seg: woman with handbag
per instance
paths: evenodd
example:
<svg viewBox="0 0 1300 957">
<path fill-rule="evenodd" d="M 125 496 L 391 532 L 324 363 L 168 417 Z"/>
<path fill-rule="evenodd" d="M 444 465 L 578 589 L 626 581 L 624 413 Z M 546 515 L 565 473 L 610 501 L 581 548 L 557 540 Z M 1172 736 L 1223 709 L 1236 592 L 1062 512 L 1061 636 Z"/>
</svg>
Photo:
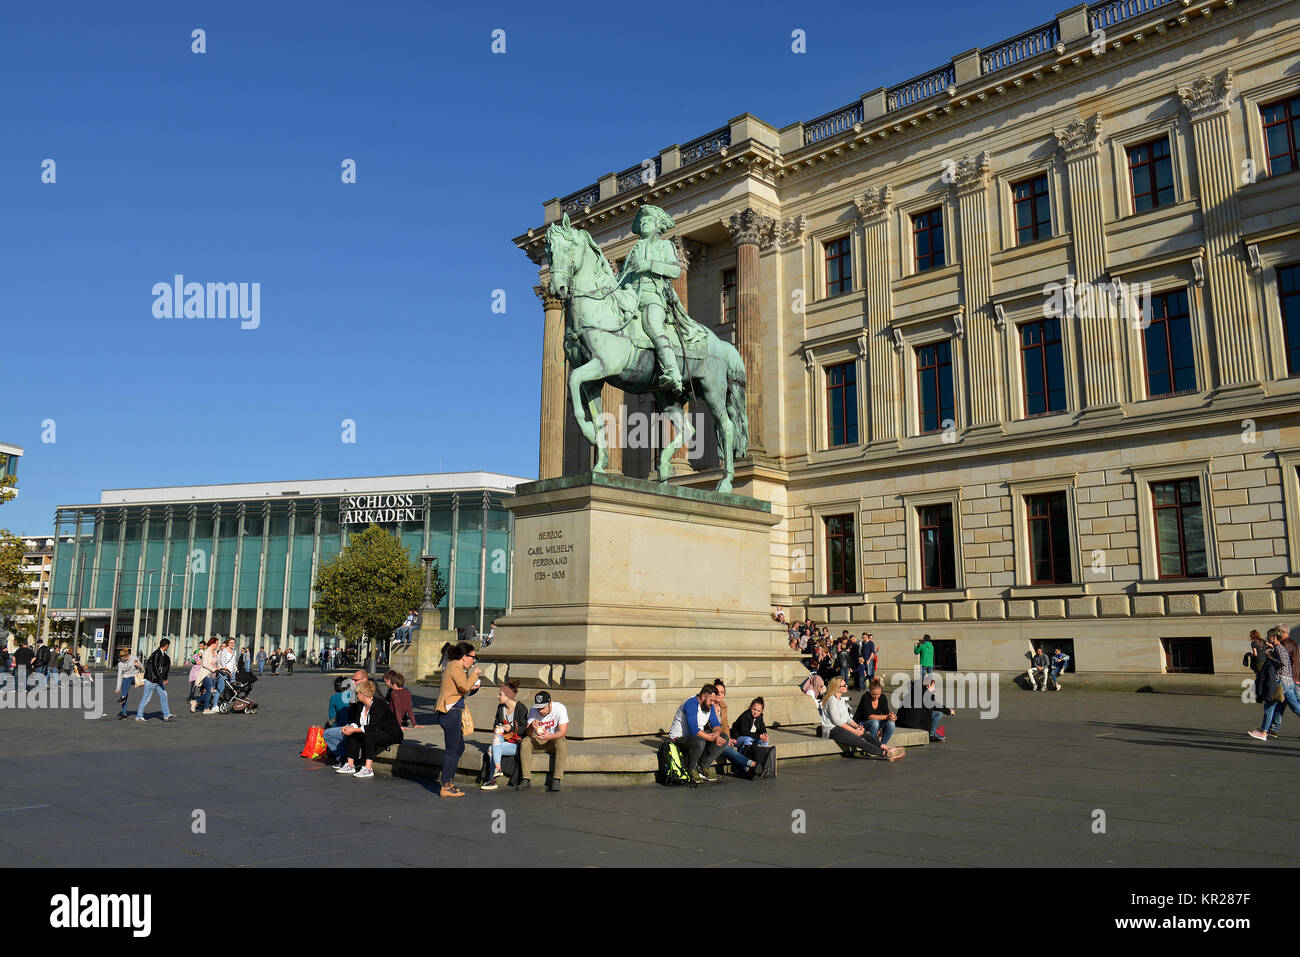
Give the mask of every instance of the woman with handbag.
<svg viewBox="0 0 1300 957">
<path fill-rule="evenodd" d="M 460 797 L 465 795 L 455 784 L 455 772 L 465 748 L 464 735 L 473 731 L 473 724 L 466 705 L 466 697 L 476 691 L 481 683 L 481 671 L 475 665 L 477 658 L 475 647 L 468 642 L 460 642 L 449 648 L 447 664 L 443 671 L 442 682 L 436 708 L 439 722 L 445 734 L 445 746 L 442 767 L 440 796 L 445 797 Z"/>
<path fill-rule="evenodd" d="M 128 716 L 127 699 L 129 692 L 135 684 L 142 684 L 142 671 L 139 659 L 126 648 L 120 648 L 116 690 L 120 696 L 121 710 L 118 716 L 119 720 L 123 720 Z"/>
</svg>

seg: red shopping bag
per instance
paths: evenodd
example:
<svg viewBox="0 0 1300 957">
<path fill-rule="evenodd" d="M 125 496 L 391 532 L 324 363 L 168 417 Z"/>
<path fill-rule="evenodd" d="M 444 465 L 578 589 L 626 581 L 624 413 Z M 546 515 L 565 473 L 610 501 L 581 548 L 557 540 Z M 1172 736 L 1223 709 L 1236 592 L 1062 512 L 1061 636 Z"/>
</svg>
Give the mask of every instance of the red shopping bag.
<svg viewBox="0 0 1300 957">
<path fill-rule="evenodd" d="M 308 732 L 305 744 L 300 756 L 305 758 L 316 759 L 323 755 L 327 750 L 323 735 L 323 728 L 318 726 L 311 726 Z"/>
</svg>

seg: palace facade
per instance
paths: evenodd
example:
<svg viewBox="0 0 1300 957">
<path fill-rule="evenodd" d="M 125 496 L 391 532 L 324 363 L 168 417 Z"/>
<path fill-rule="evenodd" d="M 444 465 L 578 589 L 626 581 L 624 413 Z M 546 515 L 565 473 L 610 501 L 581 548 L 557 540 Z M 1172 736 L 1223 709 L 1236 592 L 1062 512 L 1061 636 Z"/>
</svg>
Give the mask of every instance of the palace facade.
<svg viewBox="0 0 1300 957">
<path fill-rule="evenodd" d="M 549 295 L 544 228 L 564 216 L 590 232 L 615 266 L 635 241 L 630 226 L 640 203 L 654 203 L 671 213 L 684 276 L 674 285 L 693 317 L 738 346 L 747 367 L 751 457 L 737 467 L 736 491 L 771 501 L 782 518 L 771 539 L 772 606 L 878 638 L 886 670 L 912 665 L 911 641 L 930 632 L 947 668 L 1023 671 L 1030 643 L 1065 646 L 1079 675 L 1161 686 L 1239 689 L 1248 630 L 1300 621 L 1300 6 L 1278 0 L 1110 0 L 1076 7 L 1004 43 L 963 53 L 929 73 L 873 92 L 815 119 L 778 128 L 749 113 L 640 165 L 543 204 L 543 220 L 513 241 L 538 265 L 543 316 L 540 477 L 587 470 L 592 454 L 572 421 L 562 349 L 563 305 Z M 710 426 L 702 456 L 678 459 L 674 481 L 710 488 L 718 476 Z M 613 468 L 646 477 L 656 449 L 621 448 L 611 450 Z M 605 389 L 605 408 L 647 413 L 647 400 Z"/>
</svg>

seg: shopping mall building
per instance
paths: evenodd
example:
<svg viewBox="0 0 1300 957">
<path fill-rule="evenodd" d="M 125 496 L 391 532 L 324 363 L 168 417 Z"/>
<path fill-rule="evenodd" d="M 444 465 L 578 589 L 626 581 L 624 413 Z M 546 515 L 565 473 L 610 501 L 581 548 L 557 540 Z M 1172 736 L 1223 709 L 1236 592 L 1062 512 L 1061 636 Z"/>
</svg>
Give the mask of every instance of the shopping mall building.
<svg viewBox="0 0 1300 957">
<path fill-rule="evenodd" d="M 440 604 L 442 627 L 485 629 L 510 606 L 512 518 L 503 506 L 523 478 L 484 472 L 455 473 L 162 488 L 104 490 L 98 504 L 61 506 L 56 512 L 54 572 L 44 633 L 48 638 L 52 622 L 81 620 L 82 642 L 94 649 L 101 630 L 106 654 L 123 645 L 140 649 L 165 636 L 187 649 L 206 635 L 232 636 L 255 647 L 293 647 L 300 654 L 338 641 L 311 609 L 316 571 L 340 552 L 350 536 L 373 523 L 395 534 L 413 559 L 433 554 L 448 592 Z"/>
<path fill-rule="evenodd" d="M 595 181 L 540 184 L 541 214 L 514 242 L 537 266 L 542 383 L 540 478 L 587 470 L 591 451 L 573 423 L 565 381 L 564 304 L 553 295 L 545 231 L 560 221 L 589 232 L 616 270 L 633 247 L 636 210 L 648 202 L 670 213 L 682 274 L 672 285 L 693 318 L 739 349 L 747 370 L 750 459 L 737 469 L 735 490 L 772 502 L 771 604 L 851 631 L 874 631 L 887 670 L 913 664 L 912 641 L 932 633 L 942 667 L 1023 672 L 1031 642 L 1072 649 L 1079 672 L 1158 678 L 1181 671 L 1215 676 L 1173 682 L 1238 690 L 1248 630 L 1300 618 L 1300 5 L 1282 0 L 1103 0 L 1074 6 L 1009 38 L 970 36 L 970 48 L 910 79 L 874 75 L 864 58 L 860 97 L 824 102 L 824 88 L 809 89 L 808 120 L 740 115 L 701 136 L 693 130 L 646 162 L 610 156 L 612 170 Z M 710 488 L 720 477 L 710 422 L 702 454 L 679 460 L 675 482 Z M 656 453 L 629 437 L 609 454 L 613 468 L 644 478 Z M 605 387 L 604 408 L 620 423 L 646 410 L 645 398 Z"/>
</svg>

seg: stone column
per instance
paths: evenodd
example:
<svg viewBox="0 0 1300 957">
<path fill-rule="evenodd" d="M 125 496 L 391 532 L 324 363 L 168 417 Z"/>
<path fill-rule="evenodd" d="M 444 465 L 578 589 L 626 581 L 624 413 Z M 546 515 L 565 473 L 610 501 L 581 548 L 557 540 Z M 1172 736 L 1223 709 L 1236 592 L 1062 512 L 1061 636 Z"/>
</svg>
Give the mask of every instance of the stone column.
<svg viewBox="0 0 1300 957">
<path fill-rule="evenodd" d="M 623 445 L 624 437 L 620 432 L 620 423 L 626 421 L 626 413 L 621 410 L 624 400 L 624 391 L 606 382 L 601 385 L 602 412 L 606 417 L 607 425 L 605 435 L 607 445 L 608 461 L 607 472 L 623 475 Z"/>
<path fill-rule="evenodd" d="M 1078 119 L 1054 134 L 1065 161 L 1073 235 L 1074 265 L 1078 282 L 1099 285 L 1110 283 L 1106 271 L 1107 256 L 1101 162 L 1102 127 L 1100 113 L 1085 122 Z M 1090 296 L 1093 308 L 1074 323 L 1079 332 L 1083 369 L 1082 386 L 1084 411 L 1118 410 L 1121 400 L 1121 340 L 1122 320 L 1116 313 L 1109 295 Z M 1061 316 L 1063 323 L 1070 321 L 1070 316 Z"/>
<path fill-rule="evenodd" d="M 746 406 L 749 428 L 750 459 L 760 457 L 765 450 L 761 416 L 762 403 L 763 359 L 761 347 L 759 271 L 759 248 L 773 240 L 776 224 L 775 220 L 749 207 L 722 221 L 737 248 L 737 343 L 747 375 Z"/>
<path fill-rule="evenodd" d="M 707 261 L 707 245 L 687 238 L 673 237 L 681 270 L 680 276 L 673 280 L 673 287 L 686 311 L 690 312 L 688 285 L 689 275 L 692 269 L 702 267 Z M 687 449 L 685 444 L 674 453 L 671 460 L 673 475 L 687 474 L 692 470 L 689 462 Z M 668 426 L 667 437 L 671 439 L 676 433 L 675 428 Z M 652 462 L 652 470 L 657 467 L 657 455 Z M 688 403 L 685 407 L 688 416 L 691 410 Z M 702 441 L 703 437 L 699 436 L 695 441 Z"/>
<path fill-rule="evenodd" d="M 976 429 L 1000 426 L 999 402 L 1003 378 L 999 332 L 995 327 L 990 303 L 992 286 L 989 239 L 988 190 L 990 167 L 989 153 L 965 155 L 957 162 L 954 181 L 957 194 L 961 250 L 964 317 L 957 332 L 966 342 L 967 374 L 971 419 L 967 426 Z"/>
<path fill-rule="evenodd" d="M 893 317 L 891 283 L 892 275 L 889 236 L 889 222 L 892 211 L 893 192 L 890 184 L 869 188 L 863 198 L 854 200 L 863 232 L 864 269 L 863 278 L 866 300 L 867 350 L 865 355 L 868 371 L 867 382 L 863 384 L 869 391 L 868 415 L 861 424 L 870 430 L 867 437 L 870 444 L 882 443 L 896 444 L 899 436 L 899 381 L 895 345 L 889 332 Z"/>
<path fill-rule="evenodd" d="M 544 327 L 541 384 L 540 432 L 539 439 L 539 479 L 559 477 L 563 474 L 563 453 L 565 408 L 565 359 L 562 346 L 564 327 L 563 302 L 549 294 L 547 283 L 533 288 L 544 307 Z"/>
<path fill-rule="evenodd" d="M 1208 310 L 1214 331 L 1217 386 L 1257 383 L 1261 378 L 1262 363 L 1259 350 L 1256 290 L 1243 255 L 1240 233 L 1241 214 L 1237 193 L 1237 166 L 1232 154 L 1233 133 L 1229 120 L 1233 76 L 1230 68 L 1213 78 L 1203 73 L 1189 87 L 1180 87 L 1177 92 L 1189 117 L 1194 142 L 1197 174 L 1206 245 L 1205 270 L 1208 289 Z"/>
</svg>

